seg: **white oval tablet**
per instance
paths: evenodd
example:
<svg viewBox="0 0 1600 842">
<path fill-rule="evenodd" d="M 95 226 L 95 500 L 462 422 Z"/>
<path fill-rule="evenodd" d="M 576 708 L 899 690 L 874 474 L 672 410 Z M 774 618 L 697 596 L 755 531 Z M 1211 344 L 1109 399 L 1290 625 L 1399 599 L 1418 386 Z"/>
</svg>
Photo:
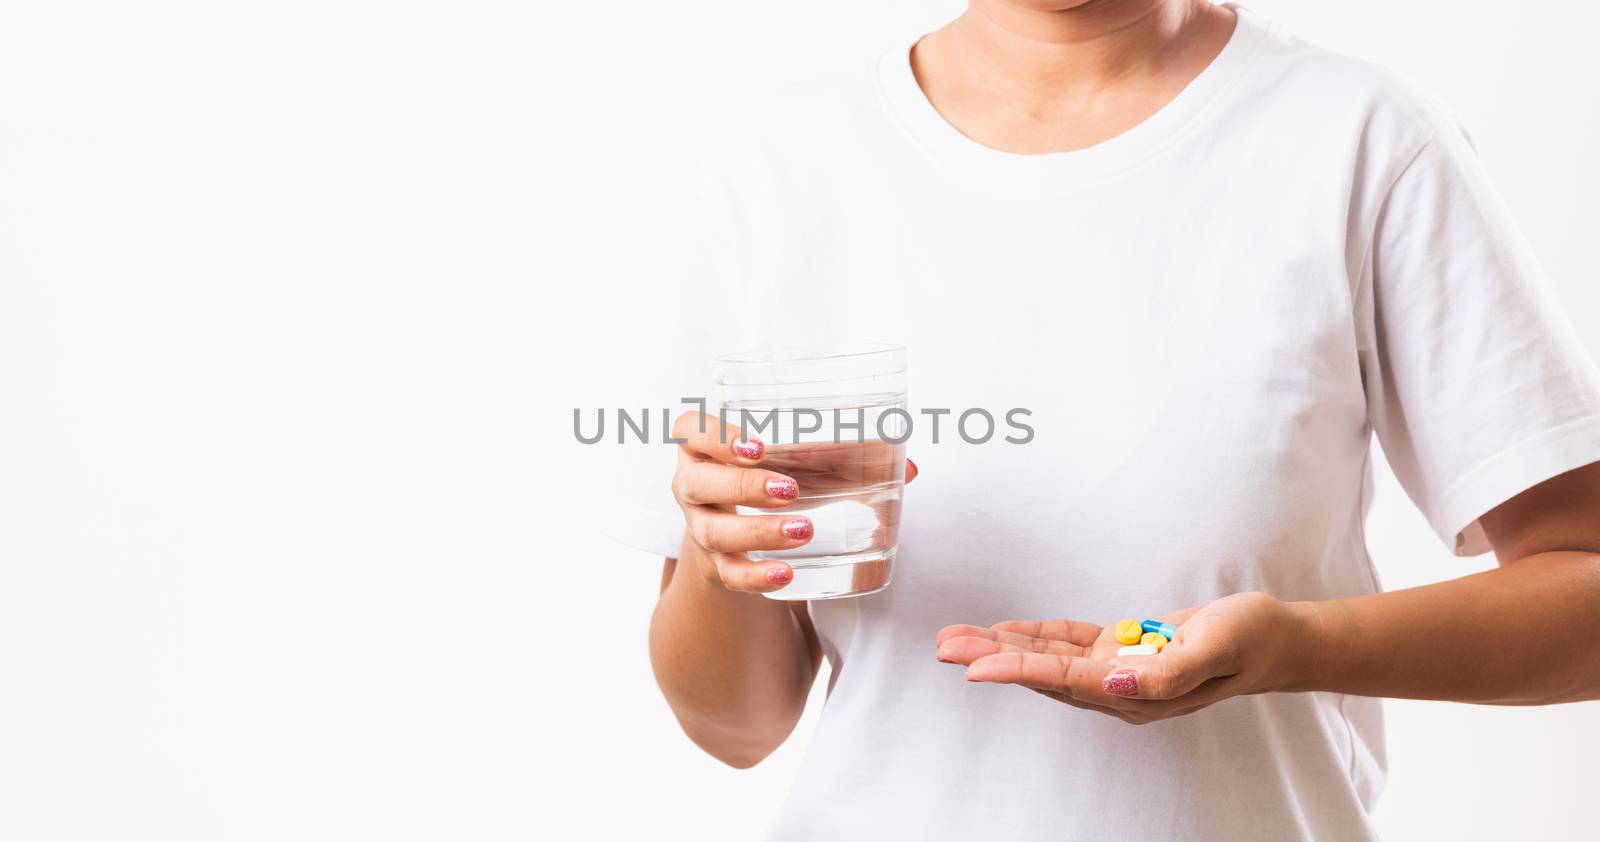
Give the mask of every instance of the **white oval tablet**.
<svg viewBox="0 0 1600 842">
<path fill-rule="evenodd" d="M 1145 656 L 1157 654 L 1158 650 L 1153 644 L 1138 644 L 1134 645 L 1120 647 L 1117 651 L 1118 657 L 1131 656 Z"/>
</svg>

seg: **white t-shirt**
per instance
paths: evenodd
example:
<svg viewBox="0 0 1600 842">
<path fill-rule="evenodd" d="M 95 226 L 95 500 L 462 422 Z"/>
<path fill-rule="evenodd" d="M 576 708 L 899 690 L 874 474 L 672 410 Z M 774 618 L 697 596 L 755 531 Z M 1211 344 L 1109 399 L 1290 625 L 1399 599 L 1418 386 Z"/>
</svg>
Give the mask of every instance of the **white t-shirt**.
<svg viewBox="0 0 1600 842">
<path fill-rule="evenodd" d="M 1488 550 L 1477 517 L 1537 482 L 1600 459 L 1600 381 L 1461 129 L 1428 99 L 1381 69 L 1310 46 L 1244 9 L 1227 47 L 1169 106 L 1127 133 L 1083 151 L 1023 157 L 979 146 L 944 121 L 920 92 L 903 46 L 866 72 L 791 92 L 742 122 L 712 156 L 694 220 L 697 256 L 679 324 L 693 327 L 671 353 L 695 375 L 662 389 L 663 406 L 686 394 L 716 396 L 706 377 L 713 354 L 758 347 L 886 341 L 909 346 L 912 407 L 1031 409 L 1032 442 L 964 444 L 945 420 L 936 446 L 922 415 L 908 450 L 922 474 L 907 491 L 895 579 L 884 593 L 809 606 L 834 673 L 830 694 L 791 795 L 769 832 L 773 840 L 1365 839 L 1384 770 L 1380 702 L 1326 692 L 1235 697 L 1196 714 L 1137 728 L 1012 686 L 968 685 L 960 669 L 935 661 L 934 633 L 946 624 L 1011 619 L 1145 617 L 1257 588 L 1287 600 L 1333 599 L 1379 590 L 1363 541 L 1373 432 L 1406 490 L 1443 540 L 1460 555 Z M 683 525 L 658 475 L 659 509 L 629 519 L 635 544 L 675 556 Z"/>
</svg>

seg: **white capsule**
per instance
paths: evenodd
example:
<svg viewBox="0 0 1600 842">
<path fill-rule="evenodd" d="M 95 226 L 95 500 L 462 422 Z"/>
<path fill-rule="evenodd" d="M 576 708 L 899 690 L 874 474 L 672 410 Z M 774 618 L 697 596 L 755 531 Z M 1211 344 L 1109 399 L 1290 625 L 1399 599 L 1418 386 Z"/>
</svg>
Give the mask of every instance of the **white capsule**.
<svg viewBox="0 0 1600 842">
<path fill-rule="evenodd" d="M 1117 651 L 1118 657 L 1133 656 L 1145 656 L 1156 655 L 1158 651 L 1156 647 L 1152 644 L 1139 644 L 1120 647 Z"/>
</svg>

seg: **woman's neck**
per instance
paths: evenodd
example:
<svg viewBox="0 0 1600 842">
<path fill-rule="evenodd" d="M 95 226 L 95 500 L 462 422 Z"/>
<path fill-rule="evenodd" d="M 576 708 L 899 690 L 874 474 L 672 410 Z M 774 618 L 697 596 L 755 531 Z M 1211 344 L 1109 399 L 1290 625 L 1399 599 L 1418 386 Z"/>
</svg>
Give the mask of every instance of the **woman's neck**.
<svg viewBox="0 0 1600 842">
<path fill-rule="evenodd" d="M 1021 154 L 1067 151 L 1093 145 L 1128 130 L 1159 110 L 1210 63 L 1226 44 L 1233 27 L 1233 12 L 1201 0 L 1093 0 L 1065 10 L 1043 10 L 1012 0 L 973 0 L 963 16 L 920 41 L 912 52 L 913 71 L 933 106 L 956 128 L 984 145 Z"/>
</svg>

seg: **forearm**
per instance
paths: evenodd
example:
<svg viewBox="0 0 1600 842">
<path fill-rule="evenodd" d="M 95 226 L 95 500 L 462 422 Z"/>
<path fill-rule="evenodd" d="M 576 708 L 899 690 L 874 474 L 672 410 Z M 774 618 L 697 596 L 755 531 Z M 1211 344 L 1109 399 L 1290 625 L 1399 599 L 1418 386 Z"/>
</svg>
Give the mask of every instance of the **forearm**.
<svg viewBox="0 0 1600 842">
<path fill-rule="evenodd" d="M 1304 644 L 1287 648 L 1297 665 L 1286 689 L 1331 691 L 1359 695 L 1504 704 L 1544 704 L 1600 698 L 1600 555 L 1583 552 L 1552 552 L 1533 555 L 1497 569 L 1423 587 L 1331 601 L 1292 604 L 1304 628 Z"/>
<path fill-rule="evenodd" d="M 709 565 L 692 542 L 686 542 L 653 614 L 650 632 L 650 654 L 657 681 L 686 734 L 714 757 L 739 767 L 753 765 L 782 743 L 799 719 L 817 670 L 817 660 L 789 603 L 768 599 L 757 594 L 730 591 L 708 574 Z"/>
</svg>

